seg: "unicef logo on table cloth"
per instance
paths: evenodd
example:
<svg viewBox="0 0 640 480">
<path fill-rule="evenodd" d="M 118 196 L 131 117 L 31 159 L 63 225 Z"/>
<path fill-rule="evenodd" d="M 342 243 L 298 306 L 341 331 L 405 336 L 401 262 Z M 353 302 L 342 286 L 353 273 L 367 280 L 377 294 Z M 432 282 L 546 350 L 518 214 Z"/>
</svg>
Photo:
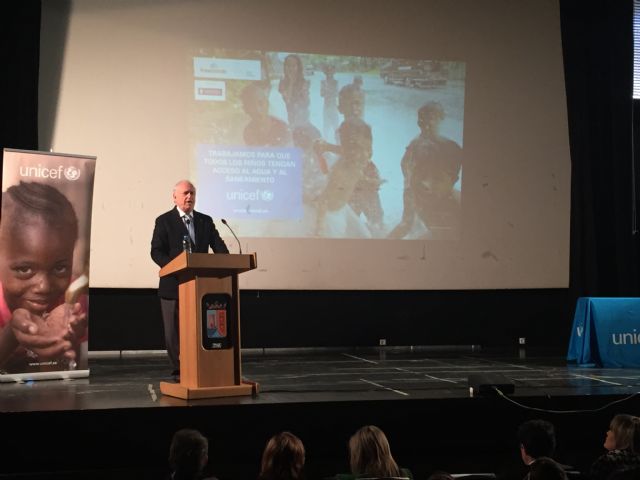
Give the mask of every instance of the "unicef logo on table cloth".
<svg viewBox="0 0 640 480">
<path fill-rule="evenodd" d="M 213 211 L 219 216 L 240 219 L 270 220 L 275 219 L 300 219 L 302 215 L 302 161 L 301 152 L 298 148 L 268 147 L 226 146 L 199 144 L 197 158 L 199 185 L 207 185 L 207 193 L 198 199 L 203 209 Z"/>
<path fill-rule="evenodd" d="M 611 333 L 612 341 L 613 345 L 640 345 L 640 332 L 639 334 L 635 328 L 632 332 L 616 333 Z"/>
</svg>

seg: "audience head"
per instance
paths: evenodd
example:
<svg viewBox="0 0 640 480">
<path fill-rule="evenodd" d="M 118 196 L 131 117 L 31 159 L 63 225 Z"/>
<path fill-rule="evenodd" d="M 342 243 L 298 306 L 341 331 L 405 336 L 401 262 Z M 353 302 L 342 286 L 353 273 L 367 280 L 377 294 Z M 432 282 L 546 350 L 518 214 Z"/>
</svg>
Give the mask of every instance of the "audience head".
<svg viewBox="0 0 640 480">
<path fill-rule="evenodd" d="M 172 478 L 193 478 L 201 472 L 208 462 L 208 440 L 199 431 L 191 429 L 181 429 L 174 434 L 170 447 L 169 458 L 170 468 L 174 474 Z"/>
<path fill-rule="evenodd" d="M 356 475 L 361 474 L 366 474 L 381 477 L 386 477 L 397 476 L 401 473 L 391 454 L 390 446 L 386 437 L 382 430 L 375 426 L 369 425 L 361 428 L 349 439 L 350 462 L 351 472 Z"/>
<path fill-rule="evenodd" d="M 556 461 L 548 457 L 539 457 L 532 463 L 530 467 L 529 480 L 567 480 L 566 472 L 563 469 Z"/>
<path fill-rule="evenodd" d="M 302 441 L 296 436 L 289 432 L 282 432 L 273 436 L 267 443 L 263 453 L 261 465 L 260 480 L 294 480 L 302 478 L 303 469 L 305 462 L 305 450 Z"/>
<path fill-rule="evenodd" d="M 541 419 L 536 419 L 527 421 L 521 424 L 518 429 L 517 435 L 523 461 L 528 464 L 535 459 L 543 456 L 548 457 L 553 456 L 556 445 L 555 429 L 552 423 Z"/>
<path fill-rule="evenodd" d="M 611 421 L 604 445 L 607 450 L 630 450 L 640 454 L 640 418 L 635 416 L 624 414 L 618 414 Z"/>
</svg>

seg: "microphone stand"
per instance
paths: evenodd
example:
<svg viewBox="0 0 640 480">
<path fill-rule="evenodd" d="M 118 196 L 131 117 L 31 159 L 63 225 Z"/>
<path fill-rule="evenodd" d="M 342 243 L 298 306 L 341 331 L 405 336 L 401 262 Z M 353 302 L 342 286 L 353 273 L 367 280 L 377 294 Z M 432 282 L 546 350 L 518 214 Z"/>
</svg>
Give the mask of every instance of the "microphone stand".
<svg viewBox="0 0 640 480">
<path fill-rule="evenodd" d="M 238 244 L 239 250 L 239 254 L 242 254 L 242 251 L 241 244 L 238 238 L 233 230 L 229 225 L 225 219 L 221 219 L 221 221 L 230 231 L 234 237 Z"/>
</svg>

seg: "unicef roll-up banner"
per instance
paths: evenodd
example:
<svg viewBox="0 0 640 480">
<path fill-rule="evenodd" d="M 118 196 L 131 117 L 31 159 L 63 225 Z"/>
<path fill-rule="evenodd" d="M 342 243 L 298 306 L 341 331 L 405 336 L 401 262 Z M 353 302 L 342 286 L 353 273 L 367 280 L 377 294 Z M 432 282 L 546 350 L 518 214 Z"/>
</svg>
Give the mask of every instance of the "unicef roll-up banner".
<svg viewBox="0 0 640 480">
<path fill-rule="evenodd" d="M 90 230 L 95 163 L 96 157 L 4 149 L 3 166 L 0 231 L 0 381 L 16 381 L 29 379 L 75 378 L 89 376 L 87 355 L 89 314 L 88 306 Z"/>
</svg>

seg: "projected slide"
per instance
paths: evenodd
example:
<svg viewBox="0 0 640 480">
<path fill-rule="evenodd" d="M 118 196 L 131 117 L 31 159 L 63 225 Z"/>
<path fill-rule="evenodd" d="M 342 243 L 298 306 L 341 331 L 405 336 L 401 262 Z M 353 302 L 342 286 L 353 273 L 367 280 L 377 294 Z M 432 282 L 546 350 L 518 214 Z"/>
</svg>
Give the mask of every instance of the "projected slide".
<svg viewBox="0 0 640 480">
<path fill-rule="evenodd" d="M 222 50 L 200 51 L 193 59 L 193 90 L 190 132 L 199 209 L 219 218 L 225 218 L 242 237 L 336 238 L 459 239 L 461 221 L 465 63 L 435 59 L 415 60 L 277 52 Z"/>
</svg>

